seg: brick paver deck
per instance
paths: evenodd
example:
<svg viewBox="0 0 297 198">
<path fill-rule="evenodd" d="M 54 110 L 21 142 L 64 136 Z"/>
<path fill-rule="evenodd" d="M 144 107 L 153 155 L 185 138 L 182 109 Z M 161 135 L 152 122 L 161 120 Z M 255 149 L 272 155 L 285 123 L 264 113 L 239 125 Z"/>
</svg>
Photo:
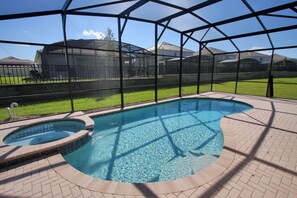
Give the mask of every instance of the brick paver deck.
<svg viewBox="0 0 297 198">
<path fill-rule="evenodd" d="M 199 96 L 205 97 L 231 99 L 245 102 L 254 106 L 254 109 L 243 113 L 227 116 L 221 120 L 221 125 L 224 130 L 231 130 L 236 141 L 236 149 L 225 146 L 225 149 L 235 154 L 232 164 L 220 175 L 206 184 L 185 191 L 163 194 L 154 194 L 149 192 L 145 185 L 138 187 L 143 196 L 130 196 L 117 194 L 110 194 L 94 191 L 78 186 L 58 172 L 56 167 L 62 166 L 63 162 L 54 164 L 50 163 L 51 157 L 42 157 L 31 161 L 5 168 L 0 173 L 0 197 L 167 197 L 171 198 L 178 197 L 263 197 L 271 198 L 276 197 L 284 197 L 297 198 L 297 101 L 280 99 L 271 99 L 259 97 L 217 93 L 206 93 Z M 106 186 L 106 188 L 116 188 L 116 186 Z"/>
</svg>

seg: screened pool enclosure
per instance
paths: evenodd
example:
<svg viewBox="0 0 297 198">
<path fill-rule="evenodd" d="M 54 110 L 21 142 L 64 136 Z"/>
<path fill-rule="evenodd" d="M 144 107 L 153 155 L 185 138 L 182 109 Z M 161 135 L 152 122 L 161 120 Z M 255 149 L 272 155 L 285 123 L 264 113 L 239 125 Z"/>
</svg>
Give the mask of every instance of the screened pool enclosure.
<svg viewBox="0 0 297 198">
<path fill-rule="evenodd" d="M 0 1 L 0 92 L 1 120 L 7 119 L 5 109 L 12 102 L 19 102 L 18 116 L 38 115 L 116 107 L 123 107 L 130 104 L 142 102 L 157 102 L 162 99 L 212 91 L 283 98 L 297 99 L 297 1 L 289 0 L 237 0 L 92 0 L 46 0 L 42 1 L 26 0 Z"/>
</svg>

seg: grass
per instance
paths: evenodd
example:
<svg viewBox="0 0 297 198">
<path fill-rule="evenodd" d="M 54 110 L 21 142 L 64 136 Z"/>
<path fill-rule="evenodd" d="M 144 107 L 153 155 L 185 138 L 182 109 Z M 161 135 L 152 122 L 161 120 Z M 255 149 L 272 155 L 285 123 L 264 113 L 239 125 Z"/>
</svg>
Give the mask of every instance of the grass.
<svg viewBox="0 0 297 198">
<path fill-rule="evenodd" d="M 274 97 L 279 98 L 297 99 L 297 79 L 296 77 L 294 78 L 275 78 L 274 81 Z M 243 80 L 238 82 L 238 86 L 237 91 L 238 94 L 255 95 L 260 96 L 266 96 L 267 86 L 267 79 L 256 79 L 254 80 Z M 213 91 L 232 93 L 234 92 L 235 86 L 235 82 L 231 81 L 222 83 L 214 84 L 213 87 Z"/>
<path fill-rule="evenodd" d="M 1 77 L 0 75 L 0 85 L 12 85 L 29 84 L 33 84 L 50 83 L 54 83 L 52 82 L 61 83 L 68 83 L 68 79 L 67 78 L 61 79 L 35 79 L 31 77 L 25 76 L 27 77 Z M 83 82 L 94 81 L 98 81 L 98 79 L 94 79 L 90 78 L 91 79 L 82 79 L 84 80 L 78 79 L 71 79 L 72 82 Z"/>
<path fill-rule="evenodd" d="M 63 113 L 71 110 L 69 100 L 60 100 L 58 101 L 52 101 L 33 104 L 21 105 L 15 108 L 17 118 L 18 117 L 23 117 L 31 115 L 42 115 Z M 88 110 L 104 108 L 114 106 L 120 106 L 120 94 L 116 94 L 108 97 L 87 97 L 75 98 L 74 101 L 75 110 Z M 297 78 L 278 78 L 274 80 L 274 93 L 275 97 L 297 99 Z M 256 80 L 247 80 L 238 82 L 238 94 L 258 95 L 265 96 L 266 94 L 267 79 L 260 79 Z M 148 90 L 146 91 L 142 91 L 127 93 L 124 94 L 124 100 L 126 105 L 141 102 L 154 101 L 154 90 Z M 234 93 L 235 85 L 235 81 L 228 81 L 230 82 L 218 83 L 213 84 L 213 91 L 217 91 L 230 93 Z M 171 97 L 177 97 L 179 92 L 178 88 L 158 89 L 158 99 L 170 98 Z M 183 95 L 196 94 L 197 86 L 185 86 L 182 90 Z M 0 120 L 4 120 L 8 119 L 8 115 L 4 107 L 0 109 Z M 210 84 L 200 85 L 200 93 L 210 91 Z"/>
<path fill-rule="evenodd" d="M 4 84 L 8 85 L 13 84 L 24 84 L 27 82 L 23 80 L 25 77 L 1 77 L 0 75 L 0 84 L 1 84 L 5 85 Z"/>
<path fill-rule="evenodd" d="M 0 77 L 0 84 L 5 85 L 11 85 L 28 84 L 44 83 L 59 82 L 67 82 L 67 80 L 49 80 L 35 79 L 27 76 L 25 77 L 18 76 L 20 77 Z"/>
<path fill-rule="evenodd" d="M 0 76 L 0 85 L 13 85 L 32 84 L 37 84 L 56 83 L 68 83 L 68 78 L 58 79 L 35 79 L 31 77 L 25 76 L 27 77 L 6 77 Z M 77 78 L 73 78 L 72 77 L 71 82 L 88 82 L 97 81 L 101 81 L 100 79 L 96 78 L 87 78 L 81 79 Z"/>
</svg>

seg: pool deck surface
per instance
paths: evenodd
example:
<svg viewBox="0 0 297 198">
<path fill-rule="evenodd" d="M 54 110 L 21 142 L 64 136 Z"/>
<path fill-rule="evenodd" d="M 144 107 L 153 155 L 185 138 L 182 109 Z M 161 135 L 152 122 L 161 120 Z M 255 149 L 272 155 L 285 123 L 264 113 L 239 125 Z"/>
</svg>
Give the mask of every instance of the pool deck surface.
<svg viewBox="0 0 297 198">
<path fill-rule="evenodd" d="M 161 182 L 142 184 L 135 184 L 112 182 L 94 179 L 79 172 L 65 162 L 60 154 L 51 154 L 0 169 L 0 197 L 118 197 L 166 197 L 170 198 L 179 197 L 263 197 L 271 198 L 280 197 L 297 198 L 297 100 L 273 99 L 263 97 L 238 95 L 223 93 L 208 92 L 196 96 L 205 98 L 219 98 L 240 101 L 250 104 L 255 108 L 246 112 L 227 116 L 221 120 L 221 126 L 224 134 L 225 142 L 223 154 L 212 166 L 192 176 L 169 182 Z M 38 121 L 38 119 L 30 120 L 4 124 L 0 125 L 0 135 L 6 133 L 16 127 Z M 10 151 L 6 145 L 0 144 L 0 157 L 17 154 L 19 148 L 11 147 Z M 48 120 L 46 116 L 39 120 Z"/>
</svg>

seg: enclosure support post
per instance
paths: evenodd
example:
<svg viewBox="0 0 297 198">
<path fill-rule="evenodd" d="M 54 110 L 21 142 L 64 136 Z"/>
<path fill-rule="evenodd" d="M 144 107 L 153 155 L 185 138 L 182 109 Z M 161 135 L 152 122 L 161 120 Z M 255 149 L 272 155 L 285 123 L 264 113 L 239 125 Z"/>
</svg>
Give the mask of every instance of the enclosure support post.
<svg viewBox="0 0 297 198">
<path fill-rule="evenodd" d="M 212 68 L 211 81 L 211 91 L 213 91 L 213 83 L 214 71 L 215 59 L 215 55 L 213 55 L 212 64 Z"/>
<path fill-rule="evenodd" d="M 235 94 L 237 94 L 238 81 L 239 75 L 240 61 L 241 57 L 241 53 L 239 51 L 238 56 L 237 68 L 236 79 L 235 90 Z"/>
<path fill-rule="evenodd" d="M 272 52 L 270 64 L 269 69 L 269 76 L 271 76 L 272 72 L 273 61 L 274 57 L 274 50 L 273 48 Z"/>
<path fill-rule="evenodd" d="M 157 104 L 158 100 L 158 26 L 159 25 L 155 24 L 155 82 L 154 80 L 155 86 L 155 101 Z"/>
<path fill-rule="evenodd" d="M 68 48 L 66 32 L 66 14 L 64 13 L 60 15 L 62 16 L 63 35 L 64 40 L 65 54 L 65 59 L 67 67 L 68 75 L 68 84 L 69 96 L 71 104 L 71 112 L 74 112 L 74 108 L 72 92 L 71 87 L 71 76 L 69 60 Z"/>
<path fill-rule="evenodd" d="M 200 92 L 200 78 L 201 64 L 201 57 L 202 45 L 200 42 L 199 47 L 199 54 L 198 67 L 198 71 L 197 76 L 198 74 L 197 83 L 197 94 L 201 93 Z"/>
<path fill-rule="evenodd" d="M 272 82 L 272 77 L 271 79 L 272 74 L 272 70 L 274 55 L 274 48 L 272 51 L 271 60 L 269 68 L 269 73 L 267 85 L 266 97 L 271 97 L 271 90 L 270 91 L 271 87 L 273 90 L 273 87 L 271 84 Z M 273 91 L 272 89 L 272 93 Z"/>
<path fill-rule="evenodd" d="M 183 59 L 182 61 L 183 55 L 183 34 L 181 34 L 180 41 L 180 60 L 179 75 L 179 97 L 183 96 L 182 95 L 182 67 Z"/>
<path fill-rule="evenodd" d="M 123 110 L 124 106 L 124 100 L 123 83 L 123 73 L 122 56 L 122 31 L 123 31 L 121 27 L 121 19 L 122 18 L 118 17 L 118 39 L 119 55 L 119 61 L 120 77 L 120 86 L 121 102 L 121 107 Z"/>
</svg>

